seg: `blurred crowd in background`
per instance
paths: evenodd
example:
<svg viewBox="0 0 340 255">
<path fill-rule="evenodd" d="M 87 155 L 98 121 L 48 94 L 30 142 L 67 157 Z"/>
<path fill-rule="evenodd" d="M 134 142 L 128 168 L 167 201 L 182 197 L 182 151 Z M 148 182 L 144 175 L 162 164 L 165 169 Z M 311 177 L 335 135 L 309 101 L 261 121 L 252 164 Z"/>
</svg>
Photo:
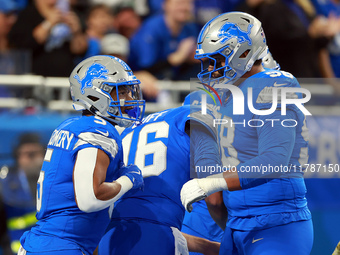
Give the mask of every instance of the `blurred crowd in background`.
<svg viewBox="0 0 340 255">
<path fill-rule="evenodd" d="M 334 78 L 340 78 L 340 0 L 168 0 L 0 0 L 0 74 L 17 74 L 30 73 L 44 76 L 61 77 L 68 77 L 73 67 L 83 59 L 98 54 L 108 54 L 116 56 L 126 61 L 142 82 L 143 95 L 147 101 L 159 101 L 158 80 L 188 80 L 196 76 L 201 66 L 194 58 L 196 38 L 201 28 L 207 21 L 221 13 L 232 11 L 245 11 L 255 16 L 262 22 L 270 51 L 283 70 L 290 72 L 298 78 Z M 1 87 L 0 96 L 9 96 L 17 92 Z M 336 79 L 331 82 L 336 94 L 340 94 L 340 82 Z"/>
</svg>

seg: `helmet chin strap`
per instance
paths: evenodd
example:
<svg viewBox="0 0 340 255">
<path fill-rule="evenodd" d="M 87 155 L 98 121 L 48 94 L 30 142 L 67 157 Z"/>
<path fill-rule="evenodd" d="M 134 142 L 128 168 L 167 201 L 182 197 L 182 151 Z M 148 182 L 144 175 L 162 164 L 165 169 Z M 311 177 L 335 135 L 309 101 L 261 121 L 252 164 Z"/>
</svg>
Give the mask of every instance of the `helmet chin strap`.
<svg viewBox="0 0 340 255">
<path fill-rule="evenodd" d="M 126 128 L 131 126 L 132 124 L 133 126 L 134 121 L 126 119 L 111 117 L 113 116 L 107 117 L 108 116 L 98 115 L 109 122 L 114 125 L 118 125 L 118 126 Z M 126 114 L 122 114 L 124 118 L 125 117 L 130 117 Z"/>
<path fill-rule="evenodd" d="M 126 128 L 131 126 L 132 124 L 133 126 L 134 121 L 126 119 L 119 118 L 115 118 L 113 121 L 118 125 L 121 127 L 125 127 Z M 122 114 L 124 118 L 125 117 L 127 118 L 129 117 L 128 114 Z"/>
<path fill-rule="evenodd" d="M 109 115 L 111 116 L 106 116 L 100 115 L 104 118 L 112 123 L 119 125 L 121 127 L 125 127 L 125 128 L 130 126 L 136 121 L 132 120 L 124 119 L 116 116 L 116 117 Z M 140 111 L 139 107 L 134 107 L 133 109 L 129 110 L 124 110 L 128 113 L 122 113 L 122 117 L 127 118 L 132 117 L 137 118 L 139 115 Z M 109 107 L 108 111 L 112 114 L 116 115 L 119 111 L 117 108 L 118 107 Z M 123 102 L 125 105 L 125 101 L 123 98 L 124 102 Z"/>
</svg>

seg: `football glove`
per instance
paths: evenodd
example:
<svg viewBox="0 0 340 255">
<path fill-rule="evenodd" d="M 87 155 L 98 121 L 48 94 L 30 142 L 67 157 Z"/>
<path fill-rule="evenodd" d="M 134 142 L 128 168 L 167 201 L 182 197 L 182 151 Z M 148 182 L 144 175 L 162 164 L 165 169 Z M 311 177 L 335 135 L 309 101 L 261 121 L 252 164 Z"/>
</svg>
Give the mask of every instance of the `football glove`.
<svg viewBox="0 0 340 255">
<path fill-rule="evenodd" d="M 229 189 L 228 188 L 227 184 L 223 176 L 224 173 L 216 174 L 205 178 L 199 179 L 195 179 L 191 180 L 184 184 L 181 190 L 180 194 L 182 203 L 185 208 L 188 212 L 192 212 L 192 205 L 193 203 L 203 199 L 212 194 L 216 192 Z"/>
<path fill-rule="evenodd" d="M 203 190 L 198 183 L 198 179 L 194 179 L 185 183 L 182 188 L 181 191 L 180 195 L 182 203 L 185 209 L 189 212 L 191 212 L 193 208 L 192 204 L 207 197 L 207 195 Z"/>
<path fill-rule="evenodd" d="M 133 185 L 132 189 L 136 189 L 140 188 L 142 189 L 144 185 L 144 182 L 141 170 L 135 165 L 129 165 L 127 166 L 122 166 L 120 169 L 121 176 L 126 176 L 129 178 Z"/>
</svg>

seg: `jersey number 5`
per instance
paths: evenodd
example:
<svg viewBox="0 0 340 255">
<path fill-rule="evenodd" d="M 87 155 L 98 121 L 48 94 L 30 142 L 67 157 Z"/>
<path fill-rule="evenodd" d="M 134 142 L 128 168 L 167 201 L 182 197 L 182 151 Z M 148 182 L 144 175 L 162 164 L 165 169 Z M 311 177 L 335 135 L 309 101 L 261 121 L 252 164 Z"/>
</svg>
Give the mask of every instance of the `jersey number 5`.
<svg viewBox="0 0 340 255">
<path fill-rule="evenodd" d="M 160 138 L 168 138 L 169 132 L 169 125 L 166 121 L 161 121 L 163 122 L 151 123 L 143 127 L 139 132 L 138 136 L 134 137 L 134 131 L 125 136 L 122 141 L 124 153 L 124 164 L 132 163 L 137 165 L 141 170 L 143 174 L 143 177 L 156 176 L 160 175 L 166 168 L 167 164 L 166 160 L 167 148 L 166 144 L 159 140 L 152 142 L 147 142 L 148 134 L 155 133 L 155 139 Z M 131 152 L 131 146 L 133 137 L 137 142 L 134 162 L 128 162 Z M 153 163 L 149 165 L 145 166 L 146 156 L 152 155 Z"/>
<path fill-rule="evenodd" d="M 42 202 L 43 183 L 45 175 L 45 173 L 44 171 L 40 171 L 40 174 L 37 182 L 37 186 L 36 201 L 37 201 L 36 206 L 37 212 L 39 212 L 41 208 Z"/>
</svg>

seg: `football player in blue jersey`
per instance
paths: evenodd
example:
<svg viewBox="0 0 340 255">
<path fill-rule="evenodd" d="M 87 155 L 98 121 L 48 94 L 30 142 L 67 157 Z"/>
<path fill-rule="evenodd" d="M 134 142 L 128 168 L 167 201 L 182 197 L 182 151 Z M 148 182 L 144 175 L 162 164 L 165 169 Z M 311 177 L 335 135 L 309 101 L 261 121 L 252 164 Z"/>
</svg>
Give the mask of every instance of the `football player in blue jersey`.
<svg viewBox="0 0 340 255">
<path fill-rule="evenodd" d="M 302 98 L 300 85 L 292 75 L 283 71 L 264 69 L 261 64 L 263 58 L 267 53 L 266 39 L 260 23 L 254 16 L 240 12 L 230 12 L 218 16 L 207 23 L 202 29 L 198 39 L 196 58 L 208 61 L 208 66 L 199 73 L 200 82 L 213 87 L 217 90 L 217 96 L 221 99 L 222 105 L 216 108 L 218 135 L 223 166 L 229 170 L 201 179 L 193 179 L 184 185 L 181 192 L 182 203 L 189 212 L 192 208 L 192 203 L 223 189 L 223 199 L 228 212 L 213 218 L 225 231 L 219 254 L 310 254 L 313 242 L 313 230 L 310 211 L 307 206 L 305 184 L 303 178 L 303 171 L 308 159 L 308 132 L 303 104 L 309 97 Z M 278 91 L 292 102 L 300 102 L 300 104 L 288 104 L 284 97 L 274 97 Z"/>
<path fill-rule="evenodd" d="M 37 223 L 30 231 L 23 233 L 19 254 L 75 254 L 92 254 L 99 242 L 109 222 L 114 203 L 124 194 L 131 189 L 139 189 L 143 184 L 143 179 L 139 169 L 136 165 L 123 166 L 123 151 L 120 137 L 114 125 L 127 126 L 142 119 L 145 103 L 141 96 L 139 82 L 125 62 L 117 58 L 109 56 L 94 56 L 83 61 L 74 69 L 70 76 L 70 90 L 75 109 L 83 111 L 83 116 L 68 119 L 59 125 L 53 133 L 48 144 L 43 164 L 37 184 Z"/>
<path fill-rule="evenodd" d="M 199 106 L 195 109 L 188 105 L 155 113 L 148 116 L 139 124 L 125 129 L 121 135 L 124 151 L 124 162 L 137 165 L 142 171 L 145 185 L 143 191 L 135 190 L 125 194 L 115 205 L 110 224 L 105 235 L 100 242 L 98 250 L 99 255 L 120 254 L 140 255 L 149 254 L 161 255 L 187 254 L 187 250 L 199 251 L 208 254 L 218 254 L 219 244 L 214 242 L 192 243 L 190 239 L 194 237 L 185 235 L 188 242 L 188 248 L 185 240 L 180 232 L 185 210 L 180 201 L 180 191 L 184 183 L 190 179 L 190 165 L 220 164 L 220 159 L 215 130 L 212 126 L 212 117 L 208 114 L 202 117 Z"/>
<path fill-rule="evenodd" d="M 204 200 L 200 200 L 193 204 L 193 208 L 191 212 L 186 212 L 185 214 L 181 231 L 185 233 L 204 238 L 208 240 L 217 242 L 221 242 L 223 235 L 223 230 L 215 222 L 212 218 L 208 210 L 206 202 L 210 203 L 210 207 L 213 206 L 215 207 L 214 211 L 216 211 L 216 203 L 222 195 L 220 191 L 215 193 Z M 262 66 L 266 69 L 280 70 L 280 66 L 273 58 L 270 52 L 262 59 Z M 184 104 L 190 105 L 195 102 L 199 103 L 202 95 L 202 90 L 201 90 L 190 93 L 185 99 Z M 218 211 L 226 210 L 222 203 Z M 202 253 L 189 252 L 190 255 L 197 255 Z"/>
</svg>

